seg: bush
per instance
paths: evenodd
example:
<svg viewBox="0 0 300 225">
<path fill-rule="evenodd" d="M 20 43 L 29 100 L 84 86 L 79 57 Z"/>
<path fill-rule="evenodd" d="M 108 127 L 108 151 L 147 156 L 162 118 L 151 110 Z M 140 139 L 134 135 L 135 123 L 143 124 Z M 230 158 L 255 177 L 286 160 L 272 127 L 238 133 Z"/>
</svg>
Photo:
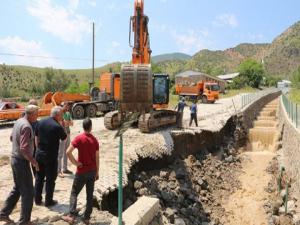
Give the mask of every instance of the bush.
<svg viewBox="0 0 300 225">
<path fill-rule="evenodd" d="M 263 68 L 262 64 L 259 63 L 252 59 L 247 59 L 241 63 L 238 70 L 240 74 L 240 75 L 233 80 L 232 86 L 236 88 L 241 88 L 247 86 L 254 87 L 252 88 L 257 88 L 260 86 L 264 76 L 265 72 Z"/>
<path fill-rule="evenodd" d="M 297 70 L 292 73 L 292 86 L 295 88 L 300 89 L 300 65 Z"/>
</svg>

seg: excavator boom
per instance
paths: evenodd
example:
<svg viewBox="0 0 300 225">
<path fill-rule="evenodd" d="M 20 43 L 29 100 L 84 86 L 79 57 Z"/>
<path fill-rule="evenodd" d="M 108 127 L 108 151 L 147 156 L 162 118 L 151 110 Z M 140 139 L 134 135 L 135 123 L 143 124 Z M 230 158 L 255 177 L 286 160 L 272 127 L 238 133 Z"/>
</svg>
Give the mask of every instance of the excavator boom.
<svg viewBox="0 0 300 225">
<path fill-rule="evenodd" d="M 150 43 L 148 28 L 148 23 L 149 19 L 148 18 L 144 13 L 144 0 L 135 0 L 134 7 L 134 16 L 131 17 L 130 20 L 129 41 L 130 45 L 133 49 L 132 56 L 132 64 L 150 64 L 150 58 L 151 54 Z M 132 31 L 134 35 L 134 43 L 132 46 L 131 41 L 131 35 Z"/>
</svg>

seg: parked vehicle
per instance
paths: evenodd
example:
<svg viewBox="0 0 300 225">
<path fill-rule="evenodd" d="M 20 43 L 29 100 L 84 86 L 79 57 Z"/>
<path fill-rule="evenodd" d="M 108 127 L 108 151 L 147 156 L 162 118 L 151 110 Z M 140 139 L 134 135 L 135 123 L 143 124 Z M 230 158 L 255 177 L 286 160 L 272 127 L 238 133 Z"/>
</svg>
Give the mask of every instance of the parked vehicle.
<svg viewBox="0 0 300 225">
<path fill-rule="evenodd" d="M 175 89 L 177 94 L 181 97 L 186 97 L 190 99 L 200 100 L 204 103 L 214 103 L 219 97 L 220 88 L 218 84 L 210 82 L 201 81 L 196 84 L 190 84 L 192 85 L 184 84 L 176 84 Z"/>
</svg>

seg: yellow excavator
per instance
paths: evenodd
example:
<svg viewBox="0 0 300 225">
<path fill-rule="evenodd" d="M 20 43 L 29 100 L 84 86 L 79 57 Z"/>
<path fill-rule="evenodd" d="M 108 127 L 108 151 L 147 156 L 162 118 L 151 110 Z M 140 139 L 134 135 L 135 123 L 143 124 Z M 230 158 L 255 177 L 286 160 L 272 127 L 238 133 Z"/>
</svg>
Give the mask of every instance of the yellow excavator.
<svg viewBox="0 0 300 225">
<path fill-rule="evenodd" d="M 138 126 L 141 132 L 147 133 L 157 128 L 176 124 L 176 111 L 168 109 L 169 97 L 169 76 L 166 74 L 152 74 L 150 61 L 151 57 L 150 41 L 149 37 L 148 26 L 149 19 L 144 13 L 144 0 L 135 0 L 134 5 L 134 15 L 130 19 L 129 40 L 129 44 L 132 48 L 132 63 L 128 65 L 122 65 L 120 76 L 120 98 L 117 111 L 110 112 L 105 115 L 104 120 L 105 127 L 108 129 L 115 129 L 120 126 L 120 121 L 129 114 L 134 113 L 138 113 Z M 134 39 L 132 45 L 131 34 L 134 33 Z"/>
</svg>

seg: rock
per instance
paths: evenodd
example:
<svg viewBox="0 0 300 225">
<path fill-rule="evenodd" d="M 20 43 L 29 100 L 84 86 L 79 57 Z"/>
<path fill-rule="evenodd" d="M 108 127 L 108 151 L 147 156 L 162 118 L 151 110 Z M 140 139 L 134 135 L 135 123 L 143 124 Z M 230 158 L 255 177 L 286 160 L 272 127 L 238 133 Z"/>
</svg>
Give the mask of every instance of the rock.
<svg viewBox="0 0 300 225">
<path fill-rule="evenodd" d="M 279 224 L 282 225 L 287 225 L 292 224 L 292 217 L 289 215 L 280 215 L 279 218 Z"/>
<path fill-rule="evenodd" d="M 295 213 L 296 208 L 295 203 L 293 200 L 291 200 L 287 202 L 287 213 Z M 285 213 L 285 205 L 284 205 L 279 208 L 279 213 Z"/>
<path fill-rule="evenodd" d="M 175 223 L 173 224 L 178 225 L 186 225 L 186 224 L 182 218 L 175 218 Z"/>
<path fill-rule="evenodd" d="M 179 179 L 184 179 L 186 176 L 186 172 L 181 168 L 179 168 L 176 172 L 176 178 Z"/>
<path fill-rule="evenodd" d="M 225 158 L 225 162 L 232 163 L 233 161 L 233 156 L 231 154 L 229 157 Z"/>
<path fill-rule="evenodd" d="M 161 194 L 162 198 L 167 202 L 171 201 L 172 199 L 172 197 L 170 193 L 166 191 L 162 191 Z"/>
<path fill-rule="evenodd" d="M 143 185 L 143 183 L 139 181 L 135 181 L 134 183 L 134 187 L 137 191 L 137 189 L 141 189 Z"/>
<path fill-rule="evenodd" d="M 48 217 L 50 216 L 47 216 L 41 219 L 38 219 L 38 223 L 44 223 L 48 222 L 50 218 Z"/>
<path fill-rule="evenodd" d="M 55 225 L 68 225 L 70 224 L 66 222 L 61 220 L 53 223 L 51 224 Z"/>
<path fill-rule="evenodd" d="M 169 222 L 173 224 L 175 220 L 175 214 L 173 210 L 171 208 L 167 208 L 165 212 L 166 217 L 168 218 Z"/>
<path fill-rule="evenodd" d="M 175 181 L 176 179 L 176 175 L 175 171 L 172 171 L 169 175 L 169 180 L 171 180 Z"/>
<path fill-rule="evenodd" d="M 273 203 L 272 212 L 273 215 L 279 215 L 279 208 L 281 207 L 282 203 L 281 201 L 275 201 L 277 202 Z"/>
<path fill-rule="evenodd" d="M 160 177 L 163 178 L 167 178 L 168 174 L 168 172 L 164 171 L 160 171 Z"/>
<path fill-rule="evenodd" d="M 138 190 L 138 194 L 141 196 L 147 195 L 148 191 L 147 188 L 142 188 Z"/>
<path fill-rule="evenodd" d="M 201 187 L 202 189 L 207 190 L 208 186 L 207 182 L 203 179 L 202 178 L 198 178 L 197 182 Z"/>
<path fill-rule="evenodd" d="M 51 223 L 55 222 L 61 219 L 61 216 L 60 215 L 56 215 L 56 216 L 50 218 L 49 221 Z"/>
<path fill-rule="evenodd" d="M 281 189 L 280 195 L 283 200 L 284 200 L 286 195 L 286 191 L 283 189 L 282 191 Z"/>
<path fill-rule="evenodd" d="M 296 214 L 294 214 L 293 217 L 293 224 L 298 225 L 300 225 L 300 216 Z"/>
<path fill-rule="evenodd" d="M 272 219 L 272 223 L 275 225 L 280 225 L 279 216 L 274 215 L 270 218 Z"/>
</svg>

